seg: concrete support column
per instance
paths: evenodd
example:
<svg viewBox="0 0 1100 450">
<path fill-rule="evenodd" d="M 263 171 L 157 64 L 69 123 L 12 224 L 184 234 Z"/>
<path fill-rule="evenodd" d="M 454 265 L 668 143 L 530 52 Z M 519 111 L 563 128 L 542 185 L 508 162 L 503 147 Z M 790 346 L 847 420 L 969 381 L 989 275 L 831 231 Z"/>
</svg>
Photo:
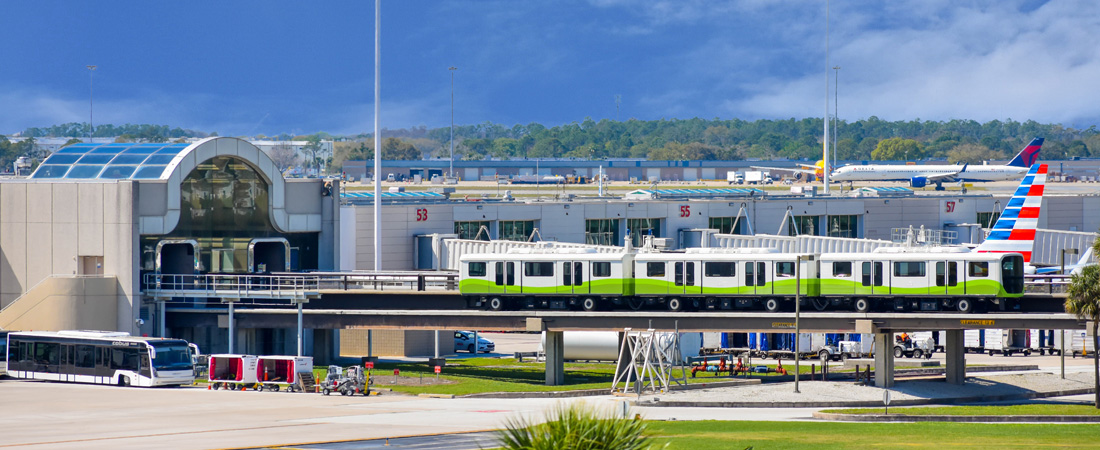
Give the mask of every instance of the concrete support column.
<svg viewBox="0 0 1100 450">
<path fill-rule="evenodd" d="M 228 354 L 235 354 L 235 334 L 236 330 L 235 326 L 234 307 L 235 301 L 231 300 L 227 300 L 228 304 Z"/>
<path fill-rule="evenodd" d="M 156 300 L 158 317 L 158 321 L 157 328 L 160 337 L 164 338 L 168 338 L 166 327 L 166 301 L 169 299 L 163 298 L 157 298 Z"/>
<path fill-rule="evenodd" d="M 564 372 L 564 335 L 563 331 L 550 331 L 546 331 L 545 346 L 545 358 L 546 362 L 545 367 L 546 378 L 545 385 L 552 386 L 564 385 L 565 381 Z"/>
<path fill-rule="evenodd" d="M 875 333 L 874 339 L 875 349 L 875 386 L 882 388 L 892 388 L 894 385 L 894 358 L 893 349 L 894 345 L 892 333 L 881 333 Z"/>
<path fill-rule="evenodd" d="M 946 357 L 945 367 L 946 375 L 946 380 L 948 384 L 960 385 L 964 384 L 965 378 L 965 361 L 964 330 L 946 330 L 946 337 L 945 347 Z"/>
<path fill-rule="evenodd" d="M 298 300 L 297 305 L 297 326 L 296 330 L 297 336 L 297 356 L 299 357 L 303 356 L 303 302 Z"/>
</svg>

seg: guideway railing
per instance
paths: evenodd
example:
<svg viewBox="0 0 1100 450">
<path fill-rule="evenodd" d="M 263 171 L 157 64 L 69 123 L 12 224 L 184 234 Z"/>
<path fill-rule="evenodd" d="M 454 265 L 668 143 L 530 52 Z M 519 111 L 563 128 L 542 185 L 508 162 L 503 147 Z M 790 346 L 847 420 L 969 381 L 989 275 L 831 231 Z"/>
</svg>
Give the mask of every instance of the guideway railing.
<svg viewBox="0 0 1100 450">
<path fill-rule="evenodd" d="M 330 272 L 251 274 L 167 274 L 145 273 L 142 278 L 142 291 L 147 295 L 176 296 L 206 294 L 227 297 L 251 297 L 300 298 L 317 295 L 321 290 L 428 291 L 445 291 L 457 289 L 457 274 L 452 272 L 409 272 Z"/>
<path fill-rule="evenodd" d="M 185 294 L 192 295 L 204 293 L 223 296 L 287 298 L 298 298 L 316 295 L 323 290 L 421 291 L 452 291 L 458 288 L 458 274 L 453 272 L 404 271 L 400 272 L 325 272 L 257 274 L 209 274 L 187 275 L 145 273 L 142 278 L 142 290 L 147 295 L 181 296 Z M 1025 275 L 1025 291 L 1029 293 L 1063 293 L 1070 280 L 1070 275 Z"/>
</svg>

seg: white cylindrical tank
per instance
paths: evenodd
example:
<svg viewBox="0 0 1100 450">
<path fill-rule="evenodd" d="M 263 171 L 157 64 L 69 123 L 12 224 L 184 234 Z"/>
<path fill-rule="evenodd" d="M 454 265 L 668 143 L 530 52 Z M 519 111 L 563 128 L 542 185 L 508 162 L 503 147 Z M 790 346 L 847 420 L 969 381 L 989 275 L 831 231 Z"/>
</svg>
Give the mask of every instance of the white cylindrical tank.
<svg viewBox="0 0 1100 450">
<path fill-rule="evenodd" d="M 563 336 L 564 350 L 564 360 L 617 361 L 620 351 L 619 332 L 599 331 L 565 331 Z M 702 333 L 681 333 L 680 341 L 681 355 L 685 358 L 697 355 L 702 342 Z M 662 347 L 666 347 L 668 342 L 675 333 L 663 332 L 658 334 L 658 339 Z M 539 351 L 545 351 L 545 331 L 540 342 Z M 672 358 L 671 353 L 665 358 Z"/>
</svg>

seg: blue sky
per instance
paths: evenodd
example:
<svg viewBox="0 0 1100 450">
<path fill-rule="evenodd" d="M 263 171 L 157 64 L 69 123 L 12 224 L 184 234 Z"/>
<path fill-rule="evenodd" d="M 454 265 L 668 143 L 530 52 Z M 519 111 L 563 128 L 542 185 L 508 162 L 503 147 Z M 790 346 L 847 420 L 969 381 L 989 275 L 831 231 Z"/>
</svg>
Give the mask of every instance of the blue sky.
<svg viewBox="0 0 1100 450">
<path fill-rule="evenodd" d="M 839 114 L 842 119 L 1016 119 L 1089 127 L 1100 120 L 1100 1 L 954 1 L 944 0 L 832 1 L 830 12 L 830 63 L 824 61 L 825 0 L 664 1 L 660 0 L 453 1 L 383 0 L 381 124 L 385 127 L 446 126 L 450 121 L 450 75 L 447 68 L 455 65 L 455 123 L 558 124 L 617 117 L 615 95 L 621 96 L 620 119 L 821 117 L 825 111 L 826 67 L 839 66 Z M 342 134 L 373 130 L 374 5 L 373 1 L 66 1 L 6 2 L 4 39 L 0 40 L 0 133 L 13 133 L 31 127 L 88 120 L 89 64 L 95 65 L 95 123 L 155 123 L 234 135 L 328 132 Z"/>
</svg>

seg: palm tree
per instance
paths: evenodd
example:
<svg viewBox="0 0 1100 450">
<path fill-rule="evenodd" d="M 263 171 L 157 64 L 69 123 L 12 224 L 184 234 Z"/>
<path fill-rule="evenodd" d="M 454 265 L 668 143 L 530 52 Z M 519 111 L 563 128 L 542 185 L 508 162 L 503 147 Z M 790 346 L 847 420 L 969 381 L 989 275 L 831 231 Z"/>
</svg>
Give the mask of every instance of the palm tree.
<svg viewBox="0 0 1100 450">
<path fill-rule="evenodd" d="M 1094 376 L 1096 387 L 1095 407 L 1100 410 L 1100 355 L 1096 352 L 1100 347 L 1100 337 L 1097 332 L 1100 325 L 1100 266 L 1093 265 L 1085 267 L 1079 274 L 1074 274 L 1067 289 L 1068 297 L 1065 304 L 1065 312 L 1076 315 L 1080 319 L 1091 321 L 1093 338 Z M 1093 243 L 1094 252 L 1100 250 L 1100 238 Z"/>
</svg>

